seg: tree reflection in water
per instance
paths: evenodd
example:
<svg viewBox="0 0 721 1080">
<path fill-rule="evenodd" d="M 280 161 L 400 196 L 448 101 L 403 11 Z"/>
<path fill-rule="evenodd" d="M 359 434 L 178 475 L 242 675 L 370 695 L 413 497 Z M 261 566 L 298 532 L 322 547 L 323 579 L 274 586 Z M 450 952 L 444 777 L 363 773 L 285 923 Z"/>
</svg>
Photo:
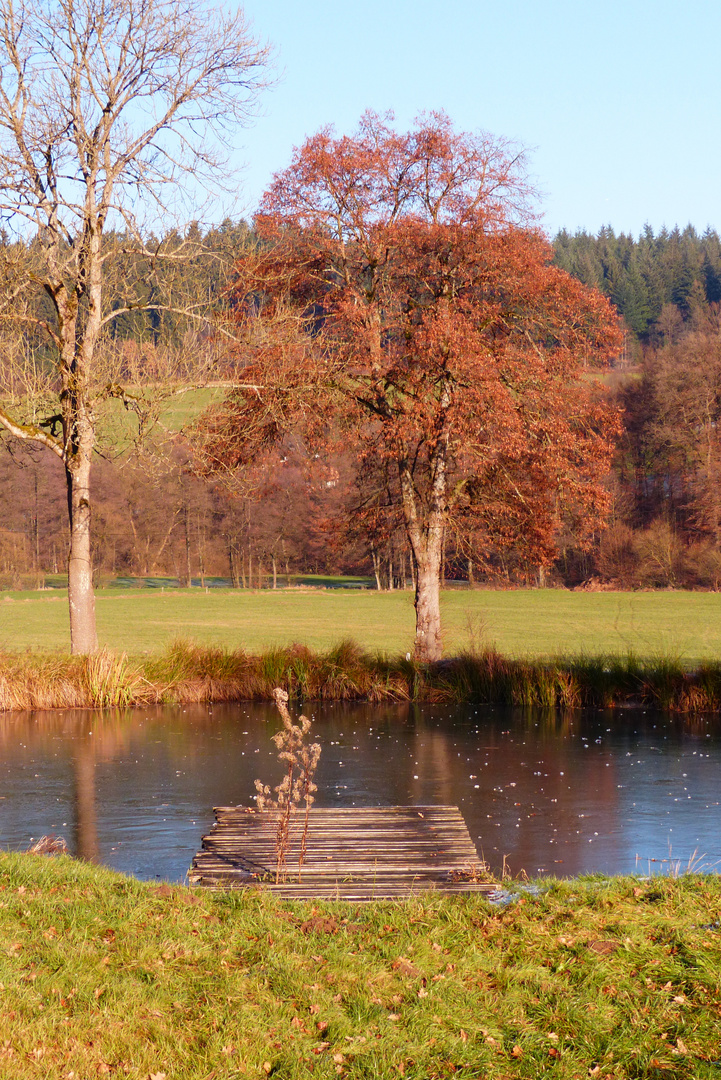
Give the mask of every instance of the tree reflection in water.
<svg viewBox="0 0 721 1080">
<path fill-rule="evenodd" d="M 75 743 L 74 766 L 75 792 L 75 839 L 74 848 L 76 856 L 87 861 L 99 862 L 99 849 L 97 825 L 95 768 L 95 746 L 92 729 L 78 735 Z"/>
</svg>

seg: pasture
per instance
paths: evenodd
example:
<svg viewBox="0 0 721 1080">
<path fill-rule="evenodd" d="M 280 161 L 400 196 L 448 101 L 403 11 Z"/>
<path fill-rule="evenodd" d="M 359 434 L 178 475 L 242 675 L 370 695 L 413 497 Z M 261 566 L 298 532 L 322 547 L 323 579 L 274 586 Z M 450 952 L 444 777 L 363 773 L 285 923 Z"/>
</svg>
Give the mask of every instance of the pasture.
<svg viewBox="0 0 721 1080">
<path fill-rule="evenodd" d="M 321 651 L 350 636 L 368 651 L 396 655 L 412 650 L 414 623 L 413 595 L 410 591 L 387 593 L 354 589 L 284 589 L 272 590 L 111 588 L 96 592 L 100 645 L 137 655 L 155 652 L 177 638 L 252 652 L 297 641 Z M 449 657 L 464 649 L 494 646 L 506 657 L 529 658 L 636 654 L 640 658 L 670 657 L 689 667 L 721 657 L 721 594 L 677 591 L 584 593 L 561 590 L 488 590 L 447 589 L 442 595 L 445 652 Z M 0 647 L 9 650 L 66 651 L 69 645 L 67 598 L 63 589 L 0 593 Z"/>
</svg>

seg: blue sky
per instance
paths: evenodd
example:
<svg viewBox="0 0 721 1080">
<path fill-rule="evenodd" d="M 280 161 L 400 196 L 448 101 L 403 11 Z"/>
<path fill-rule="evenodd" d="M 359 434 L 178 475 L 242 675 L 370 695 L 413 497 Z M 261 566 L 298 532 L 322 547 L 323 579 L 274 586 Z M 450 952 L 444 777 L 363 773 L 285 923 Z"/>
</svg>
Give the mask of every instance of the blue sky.
<svg viewBox="0 0 721 1080">
<path fill-rule="evenodd" d="M 257 35 L 275 46 L 279 83 L 262 99 L 262 112 L 253 128 L 241 134 L 236 158 L 245 162 L 241 206 L 249 215 L 275 171 L 288 164 L 292 147 L 325 124 L 334 124 L 339 133 L 351 133 L 364 109 L 394 110 L 399 127 L 408 127 L 420 110 L 445 109 L 459 129 L 486 131 L 516 140 L 530 150 L 531 171 L 542 194 L 543 225 L 552 235 L 559 228 L 597 230 L 603 223 L 636 235 L 648 221 L 655 230 L 676 224 L 721 228 L 721 140 L 719 136 L 721 5 L 718 0 L 604 0 L 478 0 L 458 0 L 444 9 L 436 0 L 364 0 L 363 4 L 319 0 L 246 0 L 245 9 Z"/>
</svg>

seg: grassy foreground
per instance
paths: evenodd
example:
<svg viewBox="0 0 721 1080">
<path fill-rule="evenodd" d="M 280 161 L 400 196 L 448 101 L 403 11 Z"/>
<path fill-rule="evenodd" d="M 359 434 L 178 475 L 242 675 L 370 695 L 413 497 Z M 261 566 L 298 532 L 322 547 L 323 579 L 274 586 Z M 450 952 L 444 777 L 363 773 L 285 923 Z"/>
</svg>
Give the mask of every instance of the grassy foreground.
<svg viewBox="0 0 721 1080">
<path fill-rule="evenodd" d="M 721 711 L 721 663 L 707 663 L 690 672 L 679 662 L 663 659 L 642 661 L 632 655 L 624 657 L 582 656 L 543 661 L 508 659 L 491 649 L 464 653 L 451 660 L 425 665 L 412 659 L 367 653 L 349 639 L 326 651 L 316 653 L 301 645 L 270 649 L 258 655 L 178 641 L 159 654 L 133 659 L 104 650 L 90 657 L 0 652 L 0 710 L 71 708 L 113 708 L 153 704 L 272 700 L 274 687 L 283 687 L 294 700 L 361 700 L 373 702 L 486 703 L 554 709 L 638 705 L 690 714 Z"/>
<path fill-rule="evenodd" d="M 711 1078 L 721 1069 L 721 879 L 716 876 L 669 879 L 597 879 L 546 883 L 538 896 L 525 894 L 503 909 L 477 897 L 440 899 L 425 893 L 408 902 L 360 905 L 283 903 L 261 893 L 232 896 L 194 893 L 179 887 L 148 885 L 66 858 L 0 854 L 0 1078 L 125 1076 L 153 1080 L 244 1078 L 441 1078 L 536 1079 Z"/>
<path fill-rule="evenodd" d="M 97 590 L 97 609 L 100 643 L 114 650 L 131 653 L 156 652 L 180 635 L 204 644 L 257 652 L 299 641 L 315 650 L 327 650 L 341 638 L 351 637 L 367 650 L 403 655 L 413 647 L 414 613 L 411 592 L 382 593 L 356 590 L 209 590 L 111 589 Z M 510 658 L 535 658 L 583 653 L 589 656 L 633 653 L 639 657 L 674 656 L 689 666 L 721 658 L 721 593 L 679 592 L 620 592 L 588 593 L 559 590 L 513 590 L 507 591 L 447 589 L 442 594 L 445 654 L 451 656 L 470 647 L 491 646 Z M 12 649 L 65 650 L 70 646 L 66 593 L 56 590 L 0 594 L 0 647 Z"/>
</svg>

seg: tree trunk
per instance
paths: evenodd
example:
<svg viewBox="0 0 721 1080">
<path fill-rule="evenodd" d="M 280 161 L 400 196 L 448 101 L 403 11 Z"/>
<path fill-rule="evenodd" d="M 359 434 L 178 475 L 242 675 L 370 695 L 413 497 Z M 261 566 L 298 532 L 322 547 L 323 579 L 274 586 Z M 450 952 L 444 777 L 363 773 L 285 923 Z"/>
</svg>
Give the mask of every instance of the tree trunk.
<svg viewBox="0 0 721 1080">
<path fill-rule="evenodd" d="M 272 587 L 275 591 L 277 588 L 277 573 L 276 558 L 274 553 L 271 557 L 272 559 L 273 585 Z"/>
<path fill-rule="evenodd" d="M 39 505 L 38 482 L 38 470 L 37 465 L 34 468 L 34 502 L 32 526 L 33 526 L 33 569 L 37 575 L 40 569 L 40 553 L 39 530 Z"/>
<path fill-rule="evenodd" d="M 436 550 L 427 550 L 425 557 L 417 560 L 415 600 L 416 616 L 416 631 L 414 649 L 416 657 L 423 661 L 436 661 L 441 659 L 442 649 L 440 606 L 440 578 L 441 546 L 439 542 L 431 546 Z"/>
<path fill-rule="evenodd" d="M 232 588 L 237 589 L 240 587 L 240 582 L 237 561 L 237 549 L 233 541 L 229 539 L 228 544 L 228 550 L 231 582 Z"/>
<path fill-rule="evenodd" d="M 382 591 L 382 585 L 380 577 L 380 561 L 375 549 L 371 549 L 372 560 L 377 590 Z"/>
<path fill-rule="evenodd" d="M 197 534 L 197 539 L 199 566 L 199 572 L 201 588 L 205 588 L 205 574 L 204 551 L 204 538 L 201 532 L 200 511 L 199 511 L 196 518 Z"/>
<path fill-rule="evenodd" d="M 439 440 L 431 459 L 432 483 L 423 498 L 416 489 L 412 469 L 407 459 L 401 457 L 398 462 L 402 504 L 407 534 L 415 565 L 415 590 L 416 628 L 414 652 L 417 659 L 427 662 L 439 661 L 442 655 L 440 608 L 440 589 L 444 547 L 446 504 L 446 471 L 447 437 Z"/>
<path fill-rule="evenodd" d="M 97 648 L 94 595 L 92 577 L 91 540 L 90 525 L 91 521 L 89 484 L 90 468 L 90 453 L 80 453 L 74 461 L 72 469 L 66 466 L 66 476 L 70 530 L 68 573 L 68 587 L 70 622 L 71 650 L 72 654 L 85 654 L 94 652 Z"/>
</svg>

